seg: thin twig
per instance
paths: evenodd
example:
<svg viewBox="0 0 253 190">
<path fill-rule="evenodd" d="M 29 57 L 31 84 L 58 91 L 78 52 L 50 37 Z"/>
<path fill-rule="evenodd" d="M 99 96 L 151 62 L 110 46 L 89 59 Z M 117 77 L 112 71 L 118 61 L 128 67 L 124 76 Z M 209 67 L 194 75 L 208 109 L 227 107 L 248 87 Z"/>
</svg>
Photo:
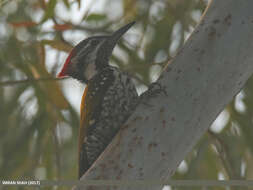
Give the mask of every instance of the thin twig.
<svg viewBox="0 0 253 190">
<path fill-rule="evenodd" d="M 28 83 L 35 82 L 50 81 L 54 81 L 67 79 L 70 77 L 61 78 L 45 77 L 41 78 L 31 78 L 20 80 L 16 80 L 4 81 L 0 81 L 0 86 L 16 85 L 19 84 Z"/>
<path fill-rule="evenodd" d="M 228 148 L 224 141 L 217 135 L 214 133 L 209 129 L 208 130 L 208 135 L 215 141 L 213 141 L 215 146 L 217 149 L 219 155 L 220 155 L 219 159 L 220 158 L 223 164 L 224 168 L 226 171 L 230 179 L 238 179 L 241 177 L 239 176 L 238 176 L 234 170 L 233 166 L 228 157 Z"/>
<path fill-rule="evenodd" d="M 82 20 L 83 21 L 85 21 L 89 15 L 94 4 L 94 2 L 93 2 L 89 4 L 87 10 L 84 14 Z"/>
<path fill-rule="evenodd" d="M 56 175 L 57 173 L 57 177 L 60 181 L 62 172 L 61 170 L 62 166 L 61 161 L 62 156 L 61 153 L 60 144 L 60 140 L 57 135 L 56 132 L 56 130 L 59 130 L 59 127 L 58 129 L 54 127 L 50 129 L 53 129 L 51 130 L 54 143 L 55 155 L 55 159 L 56 159 L 55 161 L 57 170 Z"/>
</svg>

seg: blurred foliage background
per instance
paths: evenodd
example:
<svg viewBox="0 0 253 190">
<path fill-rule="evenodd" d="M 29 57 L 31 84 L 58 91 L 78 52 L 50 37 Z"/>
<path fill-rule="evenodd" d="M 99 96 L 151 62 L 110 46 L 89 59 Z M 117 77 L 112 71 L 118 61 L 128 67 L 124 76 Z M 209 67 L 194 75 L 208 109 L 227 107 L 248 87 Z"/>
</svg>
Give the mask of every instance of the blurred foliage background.
<svg viewBox="0 0 253 190">
<path fill-rule="evenodd" d="M 111 63 L 132 74 L 139 92 L 144 91 L 151 82 L 157 79 L 162 69 L 175 54 L 189 36 L 200 19 L 207 4 L 206 0 L 103 0 L 97 1 L 83 0 L 1 0 L 0 5 L 0 116 L 0 179 L 10 180 L 19 179 L 46 179 L 50 180 L 63 179 L 77 179 L 77 141 L 79 122 L 79 113 L 78 106 L 84 86 L 71 79 L 58 80 L 54 77 L 59 71 L 72 47 L 83 39 L 89 36 L 102 33 L 110 33 L 130 21 L 137 20 L 136 24 L 124 37 L 115 50 L 111 59 Z M 208 131 L 180 165 L 172 179 L 252 179 L 253 171 L 253 130 L 252 125 L 253 103 L 253 78 L 251 78 L 245 87 L 223 111 Z M 184 189 L 181 187 L 168 187 L 164 189 Z M 208 189 L 202 187 L 191 189 Z M 18 187 L 18 189 L 26 189 L 26 187 Z M 226 189 L 221 187 L 211 189 Z M 76 91 L 72 89 L 80 89 Z M 54 189 L 50 187 L 46 189 Z"/>
</svg>

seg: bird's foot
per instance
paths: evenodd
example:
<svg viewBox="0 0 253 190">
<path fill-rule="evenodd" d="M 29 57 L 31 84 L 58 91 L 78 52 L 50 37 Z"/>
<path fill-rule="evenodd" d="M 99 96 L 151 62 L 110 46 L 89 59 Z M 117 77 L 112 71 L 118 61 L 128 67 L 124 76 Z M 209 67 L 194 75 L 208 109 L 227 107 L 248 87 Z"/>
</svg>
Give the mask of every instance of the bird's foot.
<svg viewBox="0 0 253 190">
<path fill-rule="evenodd" d="M 148 98 L 152 98 L 157 96 L 162 93 L 166 96 L 168 96 L 166 89 L 166 88 L 159 83 L 157 82 L 153 82 L 155 83 L 151 83 L 151 85 L 150 85 L 148 90 L 142 94 L 140 99 L 143 100 Z M 142 101 L 145 105 L 149 105 L 146 101 Z"/>
</svg>

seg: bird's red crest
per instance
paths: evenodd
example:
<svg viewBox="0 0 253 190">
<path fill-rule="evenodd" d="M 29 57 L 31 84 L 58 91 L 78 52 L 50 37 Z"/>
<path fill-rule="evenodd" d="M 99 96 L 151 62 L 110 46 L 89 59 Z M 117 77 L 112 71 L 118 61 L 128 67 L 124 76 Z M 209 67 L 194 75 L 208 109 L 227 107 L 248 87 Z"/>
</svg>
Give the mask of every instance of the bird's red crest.
<svg viewBox="0 0 253 190">
<path fill-rule="evenodd" d="M 69 54 L 67 58 L 61 71 L 57 76 L 58 77 L 64 77 L 68 75 L 67 73 L 68 73 L 69 66 L 71 62 L 70 61 L 73 55 L 73 49 Z"/>
</svg>

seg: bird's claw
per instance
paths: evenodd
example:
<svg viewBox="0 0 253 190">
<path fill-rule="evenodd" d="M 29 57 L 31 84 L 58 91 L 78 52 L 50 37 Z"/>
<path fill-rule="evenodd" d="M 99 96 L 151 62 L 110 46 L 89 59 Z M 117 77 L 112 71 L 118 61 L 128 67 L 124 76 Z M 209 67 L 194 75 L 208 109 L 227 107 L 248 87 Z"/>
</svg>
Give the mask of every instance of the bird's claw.
<svg viewBox="0 0 253 190">
<path fill-rule="evenodd" d="M 162 93 L 166 96 L 168 96 L 166 89 L 161 84 L 157 82 L 155 82 L 150 85 L 148 90 L 141 95 L 141 99 L 149 98 L 154 97 L 155 97 L 160 94 Z"/>
</svg>

